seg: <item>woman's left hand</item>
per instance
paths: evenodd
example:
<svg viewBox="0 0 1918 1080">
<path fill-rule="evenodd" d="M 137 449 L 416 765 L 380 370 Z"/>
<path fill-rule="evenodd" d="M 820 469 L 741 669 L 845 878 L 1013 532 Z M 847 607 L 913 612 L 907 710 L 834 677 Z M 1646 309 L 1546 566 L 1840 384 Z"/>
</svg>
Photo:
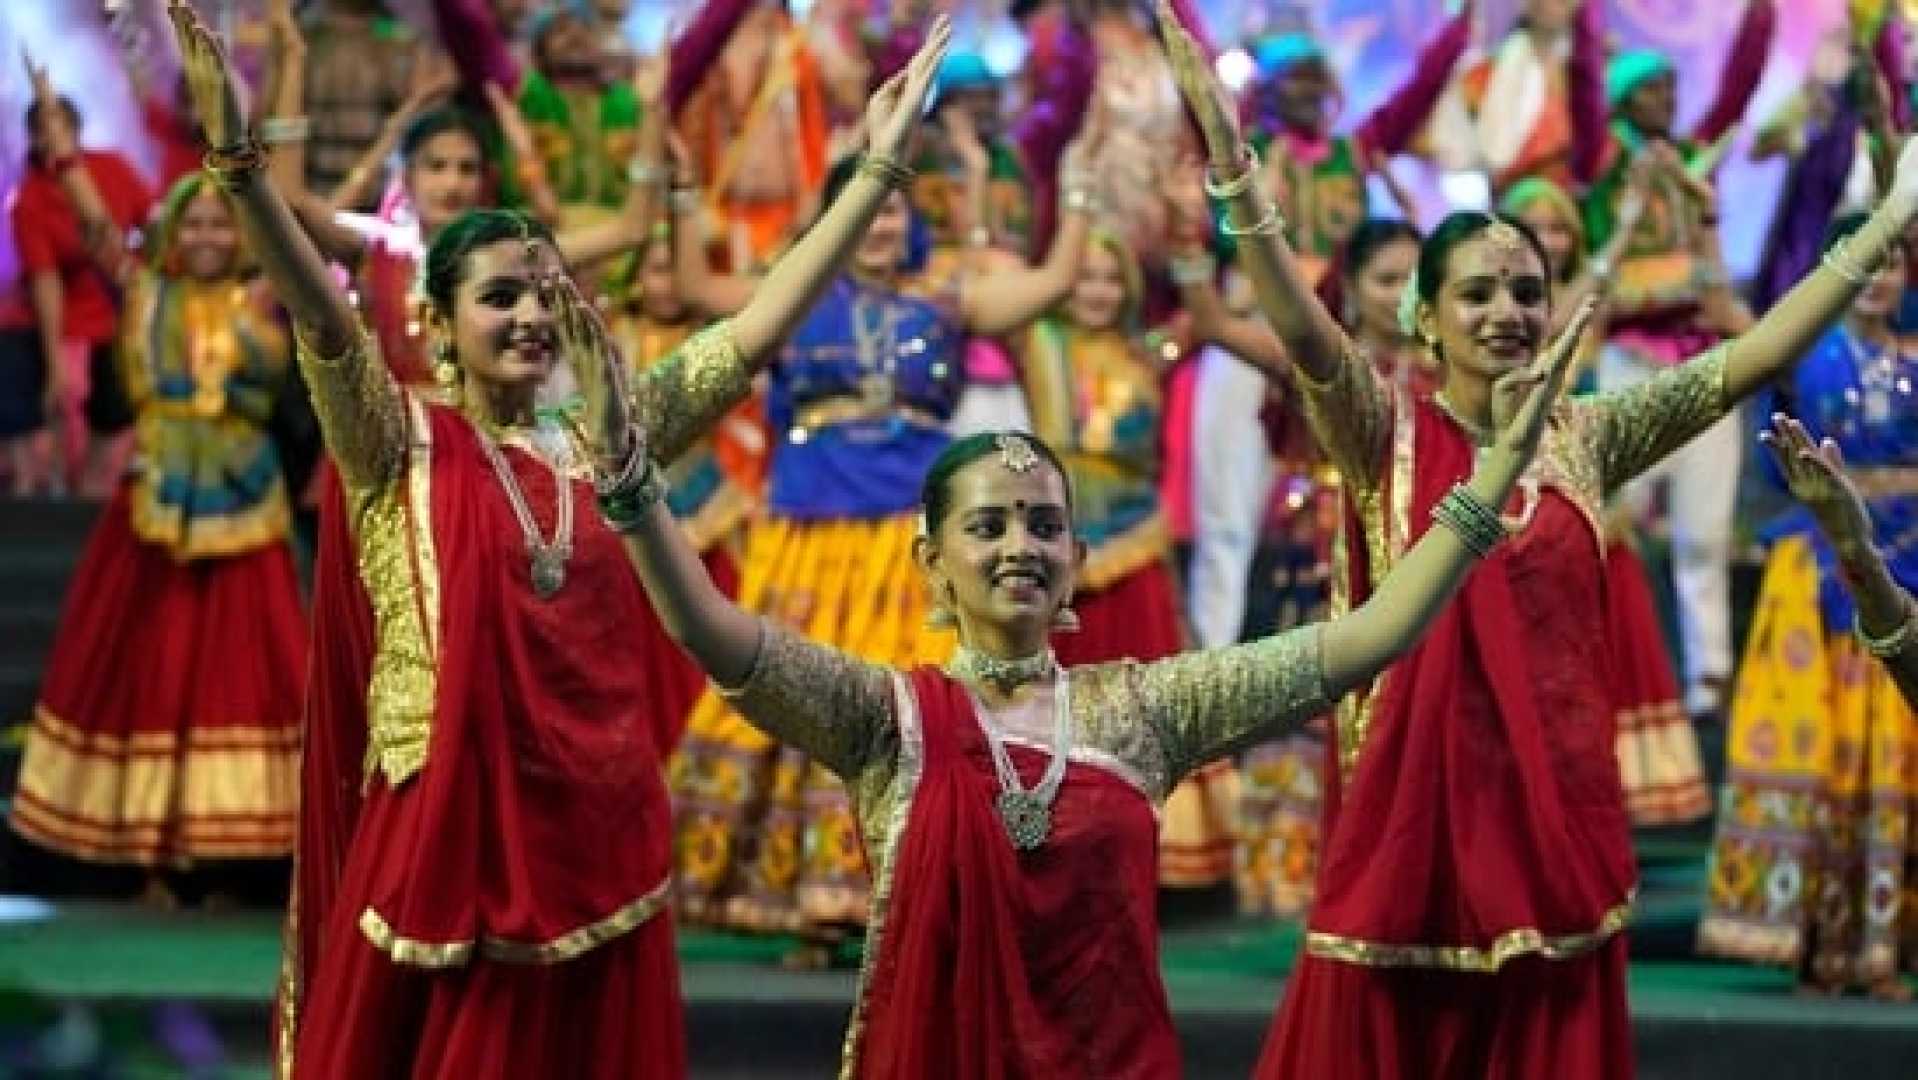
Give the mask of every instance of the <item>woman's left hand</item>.
<svg viewBox="0 0 1918 1080">
<path fill-rule="evenodd" d="M 584 406 L 577 430 L 592 450 L 596 467 L 602 474 L 619 470 L 632 450 L 632 439 L 643 436 L 634 426 L 630 415 L 626 363 L 613 343 L 599 312 L 570 277 L 563 274 L 547 280 L 543 288 L 556 314 L 557 348 L 560 360 L 573 373 Z"/>
<path fill-rule="evenodd" d="M 1781 413 L 1773 413 L 1771 428 L 1760 433 L 1759 438 L 1770 450 L 1785 479 L 1791 495 L 1808 508 L 1836 549 L 1870 543 L 1872 534 L 1872 523 L 1862 496 L 1845 473 L 1842 452 L 1834 440 L 1815 441 L 1801 421 Z"/>
</svg>

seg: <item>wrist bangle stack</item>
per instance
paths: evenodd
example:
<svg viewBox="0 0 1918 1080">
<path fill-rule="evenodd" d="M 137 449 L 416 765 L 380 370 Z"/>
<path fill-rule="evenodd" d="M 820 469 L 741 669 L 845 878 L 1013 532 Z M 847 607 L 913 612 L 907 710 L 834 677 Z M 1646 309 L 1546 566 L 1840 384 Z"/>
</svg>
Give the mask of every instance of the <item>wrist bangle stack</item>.
<svg viewBox="0 0 1918 1080">
<path fill-rule="evenodd" d="M 1918 638 L 1918 610 L 1908 598 L 1905 604 L 1906 616 L 1903 622 L 1894 630 L 1883 638 L 1872 638 L 1865 631 L 1861 623 L 1854 616 L 1854 631 L 1857 638 L 1870 654 L 1880 659 L 1890 659 L 1907 651 Z"/>
<path fill-rule="evenodd" d="M 215 183 L 223 189 L 231 190 L 247 177 L 262 170 L 266 161 L 265 149 L 258 139 L 249 134 L 233 145 L 210 149 L 203 158 L 203 167 Z"/>
<path fill-rule="evenodd" d="M 1241 224 L 1234 221 L 1229 212 L 1219 227 L 1222 234 L 1229 236 L 1266 236 L 1277 235 L 1285 228 L 1286 222 L 1276 202 L 1267 201 L 1262 217 L 1250 224 Z"/>
<path fill-rule="evenodd" d="M 1087 186 L 1075 186 L 1066 190 L 1061 197 L 1061 207 L 1065 212 L 1086 214 L 1095 218 L 1101 210 L 1100 202 L 1093 190 Z"/>
<path fill-rule="evenodd" d="M 914 178 L 914 172 L 891 157 L 884 155 L 869 153 L 863 156 L 858 167 L 858 173 L 875 180 L 890 188 L 899 189 L 906 187 Z"/>
<path fill-rule="evenodd" d="M 1216 259 L 1208 252 L 1198 251 L 1193 253 L 1175 256 L 1169 260 L 1168 266 L 1170 277 L 1175 285 L 1184 286 L 1211 284 L 1216 279 L 1217 265 Z"/>
<path fill-rule="evenodd" d="M 270 145 L 306 141 L 311 135 L 312 123 L 309 117 L 273 117 L 262 121 L 260 128 L 260 138 L 263 143 Z"/>
<path fill-rule="evenodd" d="M 1237 197 L 1249 189 L 1256 178 L 1260 165 L 1260 159 L 1252 147 L 1246 145 L 1241 147 L 1242 171 L 1236 176 L 1222 182 L 1209 170 L 1203 187 L 1210 197 L 1220 200 L 1229 200 Z"/>
<path fill-rule="evenodd" d="M 1838 239 L 1826 252 L 1820 262 L 1853 286 L 1862 287 L 1869 282 L 1872 272 L 1859 264 L 1851 248 L 1850 237 Z"/>
<path fill-rule="evenodd" d="M 609 477 L 596 475 L 594 481 L 597 499 L 602 516 L 610 527 L 618 532 L 629 533 L 638 527 L 648 510 L 667 495 L 667 486 L 662 472 L 647 450 L 642 440 L 634 439 L 617 473 Z"/>
<path fill-rule="evenodd" d="M 1476 558 L 1485 558 L 1508 536 L 1497 511 L 1462 484 L 1456 484 L 1432 509 L 1432 520 L 1450 529 Z"/>
</svg>

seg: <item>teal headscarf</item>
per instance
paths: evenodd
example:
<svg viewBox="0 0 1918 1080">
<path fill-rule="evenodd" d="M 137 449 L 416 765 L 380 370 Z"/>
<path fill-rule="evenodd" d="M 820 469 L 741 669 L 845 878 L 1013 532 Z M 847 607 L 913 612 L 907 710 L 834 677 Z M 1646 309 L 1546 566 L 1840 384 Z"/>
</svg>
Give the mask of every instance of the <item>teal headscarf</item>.
<svg viewBox="0 0 1918 1080">
<path fill-rule="evenodd" d="M 1252 50 L 1257 74 L 1262 81 L 1277 78 L 1296 65 L 1312 60 L 1325 61 L 1326 54 L 1322 46 L 1308 34 L 1293 32 L 1266 38 L 1257 43 Z"/>
<path fill-rule="evenodd" d="M 1606 96 L 1609 109 L 1616 110 L 1633 91 L 1650 80 L 1676 71 L 1671 59 L 1663 53 L 1649 49 L 1634 49 L 1620 53 L 1611 60 L 1606 73 Z"/>
</svg>

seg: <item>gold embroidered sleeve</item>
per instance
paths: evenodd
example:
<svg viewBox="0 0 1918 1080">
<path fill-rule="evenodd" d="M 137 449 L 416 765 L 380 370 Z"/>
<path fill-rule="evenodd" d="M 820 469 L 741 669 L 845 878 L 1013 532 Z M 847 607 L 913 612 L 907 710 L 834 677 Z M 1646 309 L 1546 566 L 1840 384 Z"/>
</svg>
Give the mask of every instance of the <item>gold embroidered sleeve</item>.
<svg viewBox="0 0 1918 1080">
<path fill-rule="evenodd" d="M 861 774 L 868 764 L 888 754 L 897 732 L 892 710 L 892 670 L 813 642 L 781 626 L 762 619 L 760 648 L 745 682 L 737 688 L 721 688 L 721 692 L 747 720 L 775 738 L 798 747 L 847 781 Z"/>
<path fill-rule="evenodd" d="M 1137 680 L 1142 713 L 1157 725 L 1166 758 L 1167 789 L 1191 770 L 1252 743 L 1273 738 L 1331 707 L 1324 673 L 1319 624 L 1310 624 L 1245 644 L 1186 653 L 1140 666 Z"/>
<path fill-rule="evenodd" d="M 633 418 L 647 434 L 654 457 L 663 464 L 670 463 L 717 423 L 724 413 L 748 394 L 752 378 L 733 334 L 731 321 L 722 321 L 689 337 L 672 356 L 647 368 L 635 385 Z"/>
<path fill-rule="evenodd" d="M 1728 361 L 1734 342 L 1725 342 L 1697 358 L 1664 371 L 1630 389 L 1598 397 L 1588 405 L 1587 429 L 1593 441 L 1604 493 L 1608 495 L 1692 439 L 1726 414 L 1730 405 L 1725 385 Z"/>
<path fill-rule="evenodd" d="M 377 489 L 396 476 L 403 462 L 406 440 L 402 395 L 371 334 L 362 327 L 356 344 L 338 356 L 322 357 L 296 328 L 297 357 L 325 443 L 347 487 L 362 493 Z"/>
<path fill-rule="evenodd" d="M 1302 395 L 1304 416 L 1315 440 L 1349 485 L 1362 489 L 1376 488 L 1391 428 L 1391 397 L 1369 357 L 1347 338 L 1345 352 L 1337 372 L 1329 382 L 1320 383 L 1309 378 L 1300 367 L 1292 366 L 1292 381 Z"/>
</svg>

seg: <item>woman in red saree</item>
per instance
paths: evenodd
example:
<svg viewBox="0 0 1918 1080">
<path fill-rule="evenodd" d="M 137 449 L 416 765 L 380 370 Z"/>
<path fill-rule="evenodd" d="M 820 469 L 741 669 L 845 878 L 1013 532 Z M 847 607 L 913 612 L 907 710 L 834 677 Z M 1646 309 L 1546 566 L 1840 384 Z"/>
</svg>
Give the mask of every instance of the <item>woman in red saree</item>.
<svg viewBox="0 0 1918 1080">
<path fill-rule="evenodd" d="M 1297 628 L 1257 642 L 1159 659 L 1061 667 L 1047 640 L 1088 556 L 1075 530 L 1065 465 L 1033 435 L 985 432 L 953 442 L 933 463 L 922 488 L 922 529 L 913 551 L 937 607 L 956 624 L 961 645 L 946 668 L 893 669 L 802 638 L 724 597 L 674 523 L 656 466 L 644 465 L 600 502 L 609 523 L 622 532 L 660 618 L 752 723 L 802 749 L 846 781 L 877 883 L 859 996 L 846 1039 L 842 1076 L 1162 1078 L 1180 1074 L 1179 1049 L 1160 973 L 1156 917 L 1157 809 L 1180 779 L 1198 767 L 1322 712 L 1335 694 L 1371 678 L 1414 641 L 1479 555 L 1501 534 L 1495 509 L 1529 461 L 1563 382 L 1571 348 L 1502 383 L 1497 438 L 1471 476 L 1436 505 L 1448 528 L 1430 530 L 1368 604 L 1339 620 Z M 589 418 L 620 396 L 602 381 L 584 387 Z M 641 443 L 628 460 L 646 461 Z"/>
<path fill-rule="evenodd" d="M 629 628 L 646 617 L 644 595 L 614 536 L 590 509 L 591 486 L 611 481 L 580 429 L 535 419 L 534 394 L 561 357 L 580 367 L 624 368 L 560 263 L 551 235 L 523 214 L 476 210 L 448 224 L 427 253 L 425 278 L 437 361 L 462 373 L 452 403 L 431 402 L 399 385 L 267 176 L 220 45 L 183 0 L 171 7 L 214 178 L 231 194 L 250 244 L 296 322 L 300 365 L 338 470 L 323 507 L 294 900 L 277 1016 L 281 1070 L 293 1076 L 672 1077 L 686 1070 L 671 922 L 659 917 L 668 893 L 671 833 L 661 765 L 675 718 L 652 710 Z M 949 33 L 942 20 L 908 70 L 876 93 L 867 118 L 872 160 L 819 223 L 773 268 L 745 309 L 693 338 L 620 397 L 619 415 L 669 459 L 746 393 L 752 373 L 807 308 L 888 195 Z"/>
<path fill-rule="evenodd" d="M 1697 434 L 1792 362 L 1845 305 L 1918 206 L 1918 150 L 1902 159 L 1895 192 L 1850 247 L 1807 278 L 1749 333 L 1622 394 L 1559 403 L 1539 454 L 1506 515 L 1513 538 L 1470 582 L 1416 650 L 1341 706 L 1326 787 L 1325 848 L 1305 945 L 1257 1072 L 1261 1076 L 1420 1077 L 1551 1076 L 1566 1080 L 1631 1076 L 1634 1067 L 1625 989 L 1625 927 L 1637 878 L 1613 741 L 1603 613 L 1607 600 L 1598 509 L 1604 496 Z M 1233 227 L 1255 235 L 1241 247 L 1266 315 L 1291 355 L 1316 435 L 1345 478 L 1348 500 L 1334 609 L 1368 600 L 1384 573 L 1395 572 L 1441 493 L 1468 470 L 1488 440 L 1488 391 L 1506 372 L 1532 364 L 1550 321 L 1548 261 L 1535 236 L 1507 219 L 1455 214 L 1429 238 L 1420 256 L 1415 327 L 1445 363 L 1441 389 L 1423 398 L 1388 388 L 1313 295 L 1256 185 L 1235 119 L 1196 46 L 1167 19 L 1177 73 L 1205 132 L 1214 175 Z"/>
</svg>

